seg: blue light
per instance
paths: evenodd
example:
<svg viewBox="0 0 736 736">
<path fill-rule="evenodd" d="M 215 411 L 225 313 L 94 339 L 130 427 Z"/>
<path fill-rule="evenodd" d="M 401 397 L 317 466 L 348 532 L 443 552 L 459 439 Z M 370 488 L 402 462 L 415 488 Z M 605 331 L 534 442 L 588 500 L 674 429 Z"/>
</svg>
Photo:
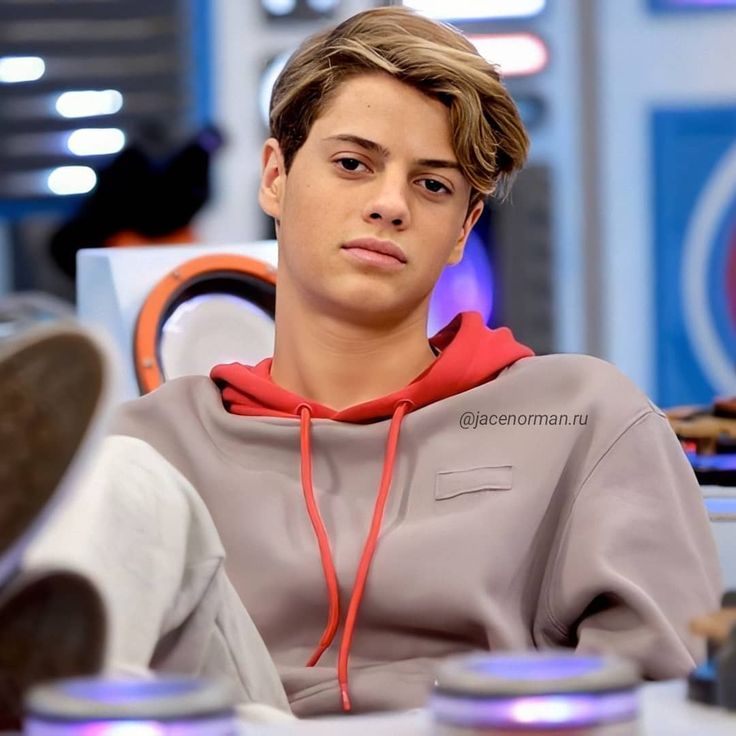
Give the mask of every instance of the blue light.
<svg viewBox="0 0 736 736">
<path fill-rule="evenodd" d="M 297 0 L 262 0 L 262 4 L 265 10 L 269 13 L 276 16 L 285 16 L 295 11 L 297 4 Z"/>
<path fill-rule="evenodd" d="M 69 680 L 58 684 L 57 689 L 67 695 L 76 698 L 99 702 L 118 704 L 133 702 L 139 703 L 143 701 L 172 696 L 185 697 L 197 692 L 199 686 L 197 680 L 118 680 L 92 679 L 90 680 Z"/>
<path fill-rule="evenodd" d="M 650 5 L 654 11 L 689 11 L 727 9 L 736 9 L 736 0 L 650 0 Z"/>
<path fill-rule="evenodd" d="M 404 0 L 403 4 L 429 17 L 440 20 L 491 20 L 530 17 L 537 15 L 543 10 L 547 0 Z"/>
<path fill-rule="evenodd" d="M 59 95 L 55 103 L 56 110 L 61 117 L 70 118 L 89 117 L 116 114 L 123 106 L 123 95 L 117 90 L 109 89 L 107 90 L 70 90 Z"/>
<path fill-rule="evenodd" d="M 42 58 L 33 56 L 23 57 L 0 57 L 0 83 L 17 83 L 35 81 L 41 78 L 45 72 L 45 63 Z"/>
<path fill-rule="evenodd" d="M 731 453 L 727 453 L 715 455 L 700 455 L 696 453 L 686 453 L 692 465 L 699 471 L 708 470 L 731 471 L 736 471 L 736 454 Z"/>
<path fill-rule="evenodd" d="M 726 498 L 710 497 L 705 499 L 705 505 L 708 512 L 711 517 L 731 517 L 736 518 L 736 497 L 732 498 Z"/>
<path fill-rule="evenodd" d="M 47 186 L 49 191 L 57 195 L 64 195 L 81 194 L 89 192 L 96 186 L 97 180 L 97 176 L 92 168 L 84 166 L 62 166 L 54 169 L 49 172 L 47 179 Z"/>
<path fill-rule="evenodd" d="M 117 128 L 81 128 L 70 133 L 67 138 L 67 149 L 76 156 L 89 156 L 113 154 L 119 152 L 124 147 L 126 139 L 123 131 Z"/>
</svg>

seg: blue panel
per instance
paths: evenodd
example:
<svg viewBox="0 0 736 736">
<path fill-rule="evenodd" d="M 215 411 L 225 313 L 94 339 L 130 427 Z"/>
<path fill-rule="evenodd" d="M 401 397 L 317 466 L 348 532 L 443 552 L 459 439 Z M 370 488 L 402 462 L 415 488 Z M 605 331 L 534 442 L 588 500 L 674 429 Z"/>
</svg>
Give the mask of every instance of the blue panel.
<svg viewBox="0 0 736 736">
<path fill-rule="evenodd" d="M 736 9 L 736 0 L 649 0 L 649 6 L 652 11 L 657 12 L 694 12 L 708 10 L 721 10 Z"/>
<path fill-rule="evenodd" d="M 18 219 L 25 216 L 48 213 L 57 214 L 71 214 L 76 210 L 84 199 L 83 195 L 70 195 L 68 196 L 60 196 L 34 200 L 0 200 L 0 219 Z"/>
<path fill-rule="evenodd" d="M 710 515 L 731 515 L 736 516 L 736 498 L 712 498 L 705 498 L 705 505 L 707 510 Z"/>
<path fill-rule="evenodd" d="M 715 470 L 720 471 L 728 471 L 736 473 L 736 455 L 731 453 L 712 455 L 700 455 L 693 453 L 686 453 L 688 458 L 693 466 L 699 471 Z M 732 500 L 736 501 L 736 497 Z"/>
<path fill-rule="evenodd" d="M 657 402 L 663 406 L 710 402 L 716 394 L 736 393 L 736 367 L 736 343 L 734 273 L 736 234 L 736 178 L 732 174 L 736 137 L 736 107 L 713 107 L 705 109 L 658 110 L 653 113 L 652 128 L 654 162 L 655 285 Z M 694 287 L 704 298 L 695 302 L 689 295 Z M 694 262 L 701 262 L 701 272 L 692 268 Z M 695 226 L 706 221 L 711 225 L 707 228 Z M 708 329 L 693 329 L 695 324 L 704 325 Z"/>
<path fill-rule="evenodd" d="M 207 124 L 212 122 L 213 110 L 213 74 L 212 51 L 213 47 L 212 38 L 212 8 L 209 0 L 188 0 L 190 11 L 192 33 L 191 46 L 193 54 L 192 62 L 195 107 L 194 112 L 194 121 L 198 126 Z"/>
</svg>

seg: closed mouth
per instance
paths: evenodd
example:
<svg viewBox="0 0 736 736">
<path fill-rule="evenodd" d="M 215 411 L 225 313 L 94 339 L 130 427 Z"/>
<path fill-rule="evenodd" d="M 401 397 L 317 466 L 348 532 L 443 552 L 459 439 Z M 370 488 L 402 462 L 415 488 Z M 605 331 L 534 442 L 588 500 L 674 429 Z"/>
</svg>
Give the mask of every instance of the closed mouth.
<svg viewBox="0 0 736 736">
<path fill-rule="evenodd" d="M 391 257 L 402 263 L 406 263 L 407 259 L 405 254 L 399 246 L 389 241 L 380 240 L 371 238 L 358 239 L 345 243 L 342 247 L 347 250 L 356 249 L 360 249 L 370 251 Z"/>
</svg>

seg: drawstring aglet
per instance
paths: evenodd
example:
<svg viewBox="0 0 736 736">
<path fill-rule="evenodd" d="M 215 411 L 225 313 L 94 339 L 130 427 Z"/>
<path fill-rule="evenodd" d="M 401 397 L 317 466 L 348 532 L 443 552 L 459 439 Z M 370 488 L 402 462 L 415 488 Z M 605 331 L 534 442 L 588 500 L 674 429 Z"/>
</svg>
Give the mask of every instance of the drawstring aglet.
<svg viewBox="0 0 736 736">
<path fill-rule="evenodd" d="M 347 683 L 340 683 L 340 691 L 342 704 L 342 708 L 344 712 L 350 712 L 352 708 L 351 702 L 349 696 Z"/>
</svg>

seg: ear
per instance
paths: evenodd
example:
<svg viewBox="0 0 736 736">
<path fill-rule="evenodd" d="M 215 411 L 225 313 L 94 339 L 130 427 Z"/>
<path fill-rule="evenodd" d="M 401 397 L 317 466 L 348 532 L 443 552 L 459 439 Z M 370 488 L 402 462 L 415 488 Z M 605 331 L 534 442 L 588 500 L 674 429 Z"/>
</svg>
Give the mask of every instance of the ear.
<svg viewBox="0 0 736 736">
<path fill-rule="evenodd" d="M 484 202 L 480 199 L 468 213 L 462 226 L 458 240 L 451 252 L 447 261 L 447 265 L 456 265 L 462 258 L 467 240 L 470 233 L 483 211 L 484 207 Z"/>
<path fill-rule="evenodd" d="M 270 137 L 264 144 L 261 163 L 261 179 L 258 196 L 259 203 L 264 212 L 278 221 L 281 214 L 281 205 L 286 175 L 283 155 L 278 141 Z"/>
</svg>

